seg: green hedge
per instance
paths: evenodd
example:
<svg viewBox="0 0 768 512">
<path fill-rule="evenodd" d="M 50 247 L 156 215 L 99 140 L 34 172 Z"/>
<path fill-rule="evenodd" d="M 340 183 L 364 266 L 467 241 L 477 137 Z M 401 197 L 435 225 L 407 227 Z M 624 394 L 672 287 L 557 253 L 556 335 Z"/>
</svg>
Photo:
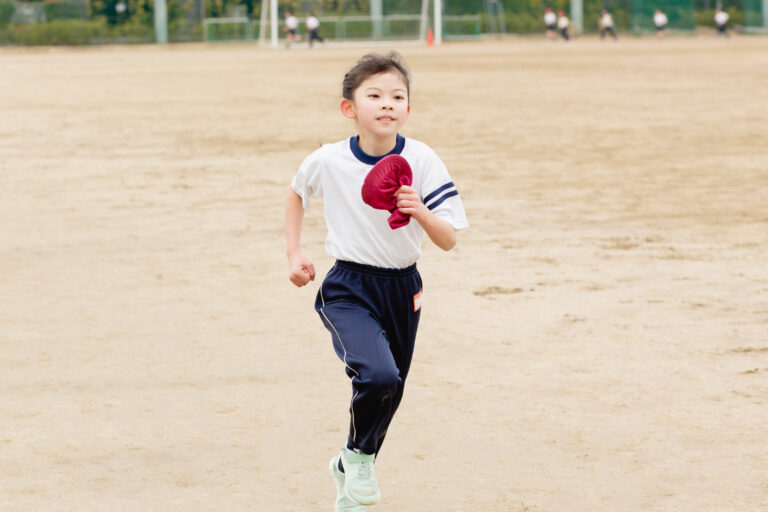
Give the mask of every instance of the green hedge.
<svg viewBox="0 0 768 512">
<path fill-rule="evenodd" d="M 97 21 L 73 20 L 65 21 L 55 20 L 44 24 L 33 24 L 15 25 L 11 27 L 11 43 L 21 45 L 35 46 L 46 45 L 82 45 L 89 44 L 93 39 L 104 35 L 107 29 L 106 25 Z"/>
<path fill-rule="evenodd" d="M 133 20 L 119 25 L 110 25 L 104 16 L 91 20 L 57 20 L 36 24 L 23 24 L 0 26 L 0 45 L 40 46 L 47 45 L 75 45 L 125 43 L 151 43 L 155 41 L 154 27 Z M 202 25 L 186 20 L 176 20 L 169 23 L 169 40 L 174 42 L 202 41 Z"/>
<path fill-rule="evenodd" d="M 108 27 L 107 40 L 98 41 L 106 43 L 112 42 L 123 43 L 130 43 L 155 42 L 154 26 L 136 20 L 132 20 L 125 23 L 114 25 L 109 24 L 106 20 L 101 21 Z"/>
<path fill-rule="evenodd" d="M 5 1 L 0 1 L 0 27 L 3 27 L 9 24 L 13 15 L 15 11 L 15 6 L 13 3 Z"/>
<path fill-rule="evenodd" d="M 47 21 L 77 19 L 88 19 L 88 14 L 86 4 L 81 3 L 62 1 L 58 1 L 54 2 L 45 2 L 44 9 Z"/>
<path fill-rule="evenodd" d="M 14 25 L 0 31 L 0 44 L 6 44 L 30 46 L 55 45 L 84 45 L 98 43 L 129 43 L 154 42 L 154 31 L 152 27 L 134 23 L 128 23 L 115 27 L 108 24 L 104 18 L 93 20 L 57 20 L 41 24 L 34 24 Z"/>
<path fill-rule="evenodd" d="M 504 18 L 506 29 L 508 33 L 532 33 L 544 30 L 543 16 L 539 16 L 529 13 L 525 13 L 513 14 L 506 11 Z M 488 21 L 488 17 L 484 14 L 481 30 L 485 32 L 490 30 Z"/>
</svg>

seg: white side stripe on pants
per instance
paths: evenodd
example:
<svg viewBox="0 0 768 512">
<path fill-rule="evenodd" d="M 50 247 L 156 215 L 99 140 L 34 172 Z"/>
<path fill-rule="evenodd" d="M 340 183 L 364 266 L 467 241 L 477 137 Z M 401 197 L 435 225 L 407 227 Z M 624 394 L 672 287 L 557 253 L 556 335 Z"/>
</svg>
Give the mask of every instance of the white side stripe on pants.
<svg viewBox="0 0 768 512">
<path fill-rule="evenodd" d="M 359 373 L 347 364 L 346 358 L 347 354 L 346 349 L 339 333 L 324 311 L 325 303 L 324 296 L 322 290 L 322 283 L 320 289 L 320 295 L 323 306 L 321 307 L 320 311 L 323 317 L 333 330 L 343 350 L 343 361 L 346 367 L 359 377 Z M 356 430 L 353 403 L 358 394 L 356 389 L 355 392 L 351 400 L 350 405 L 351 418 L 353 430 L 353 441 L 356 441 Z"/>
</svg>

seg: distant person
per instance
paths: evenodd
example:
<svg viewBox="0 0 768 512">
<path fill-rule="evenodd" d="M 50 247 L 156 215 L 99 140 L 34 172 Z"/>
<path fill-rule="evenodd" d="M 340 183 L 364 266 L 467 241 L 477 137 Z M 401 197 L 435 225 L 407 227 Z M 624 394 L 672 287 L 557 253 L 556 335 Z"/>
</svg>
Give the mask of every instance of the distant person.
<svg viewBox="0 0 768 512">
<path fill-rule="evenodd" d="M 556 14 L 553 12 L 552 8 L 546 8 L 544 17 L 544 21 L 546 28 L 546 37 L 551 41 L 555 41 L 557 36 L 555 30 L 556 30 L 557 18 Z"/>
<path fill-rule="evenodd" d="M 300 38 L 297 32 L 298 24 L 298 20 L 290 10 L 285 13 L 285 23 L 284 30 L 286 33 L 286 47 L 289 49 L 294 39 L 297 40 Z"/>
<path fill-rule="evenodd" d="M 657 39 L 663 39 L 665 35 L 665 31 L 668 23 L 668 19 L 665 13 L 661 9 L 657 9 L 654 15 L 653 20 L 656 28 L 657 34 Z"/>
<path fill-rule="evenodd" d="M 717 8 L 715 12 L 714 18 L 716 26 L 718 36 L 724 36 L 728 39 L 729 35 L 727 28 L 727 24 L 730 17 L 728 13 L 724 11 L 720 8 Z"/>
<path fill-rule="evenodd" d="M 569 39 L 568 29 L 570 24 L 570 21 L 563 10 L 560 10 L 558 14 L 557 24 L 560 34 L 567 43 Z"/>
<path fill-rule="evenodd" d="M 607 10 L 603 10 L 599 21 L 600 27 L 600 38 L 603 39 L 607 33 L 611 35 L 614 40 L 617 40 L 617 36 L 614 30 L 614 22 L 611 14 Z"/>
<path fill-rule="evenodd" d="M 313 41 L 317 41 L 324 45 L 325 41 L 324 38 L 320 37 L 318 33 L 318 30 L 320 23 L 318 19 L 313 12 L 310 12 L 306 20 L 306 27 L 308 31 L 309 37 L 308 43 L 311 49 L 313 45 Z"/>
</svg>

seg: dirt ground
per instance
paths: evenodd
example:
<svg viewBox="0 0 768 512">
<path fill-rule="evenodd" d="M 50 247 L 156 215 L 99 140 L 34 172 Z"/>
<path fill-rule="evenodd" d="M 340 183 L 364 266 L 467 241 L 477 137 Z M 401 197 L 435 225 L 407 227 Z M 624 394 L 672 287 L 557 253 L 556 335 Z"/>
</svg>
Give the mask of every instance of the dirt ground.
<svg viewBox="0 0 768 512">
<path fill-rule="evenodd" d="M 568 44 L 547 44 L 542 37 L 400 48 L 414 74 L 411 118 L 402 133 L 429 143 L 445 161 L 463 197 L 471 226 L 449 254 L 426 244 L 420 267 L 425 284 L 422 322 L 406 396 L 376 465 L 383 498 L 375 512 L 768 511 L 768 37 L 709 36 L 608 41 L 585 37 Z M 320 274 L 311 286 L 297 290 L 287 280 L 283 227 L 284 192 L 300 161 L 322 143 L 348 138 L 355 129 L 338 111 L 342 75 L 368 49 L 332 47 L 275 51 L 242 44 L 0 50 L 0 511 L 331 511 L 335 492 L 325 464 L 346 440 L 350 386 L 312 305 L 319 282 L 332 263 L 322 247 L 325 231 L 320 200 L 307 213 L 303 243 Z"/>
</svg>

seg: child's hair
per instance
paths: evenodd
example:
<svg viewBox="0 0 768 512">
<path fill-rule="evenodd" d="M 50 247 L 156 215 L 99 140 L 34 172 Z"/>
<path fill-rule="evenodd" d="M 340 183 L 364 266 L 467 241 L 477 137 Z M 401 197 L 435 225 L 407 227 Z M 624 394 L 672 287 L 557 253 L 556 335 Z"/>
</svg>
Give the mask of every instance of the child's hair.
<svg viewBox="0 0 768 512">
<path fill-rule="evenodd" d="M 346 73 L 342 85 L 342 92 L 343 98 L 352 101 L 354 98 L 354 92 L 366 79 L 374 75 L 387 72 L 395 72 L 400 74 L 406 86 L 406 90 L 410 99 L 410 78 L 408 69 L 402 57 L 399 53 L 392 51 L 386 55 L 374 54 L 368 54 L 362 57 L 355 66 Z"/>
</svg>

